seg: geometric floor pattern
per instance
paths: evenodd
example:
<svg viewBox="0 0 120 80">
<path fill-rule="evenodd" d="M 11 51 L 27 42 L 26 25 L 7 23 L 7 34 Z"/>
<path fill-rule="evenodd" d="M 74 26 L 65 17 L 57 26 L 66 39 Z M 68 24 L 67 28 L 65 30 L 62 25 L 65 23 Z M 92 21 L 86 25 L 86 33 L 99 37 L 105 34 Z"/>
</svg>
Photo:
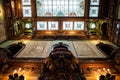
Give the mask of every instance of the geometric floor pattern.
<svg viewBox="0 0 120 80">
<path fill-rule="evenodd" d="M 43 41 L 39 40 L 41 41 L 37 40 L 20 40 L 25 44 L 26 44 L 25 50 L 24 48 L 19 54 L 18 54 L 13 57 L 18 58 L 44 58 L 48 57 L 49 54 L 51 50 L 51 46 L 60 42 L 64 42 L 62 43 L 69 45 L 70 49 L 75 57 L 82 58 L 107 58 L 107 56 L 105 54 L 98 50 L 96 46 L 95 45 L 99 42 L 96 40 L 83 40 L 85 41 L 79 40 L 75 41 L 69 40 L 71 41 L 67 40 L 56 40 L 52 41 L 52 40 Z M 19 42 L 21 41 L 14 41 L 8 40 L 10 41 L 7 41 L 4 43 L 0 45 L 0 47 L 5 47 L 10 44 Z M 109 43 L 111 44 L 110 42 L 106 41 L 103 42 L 105 43 Z"/>
</svg>

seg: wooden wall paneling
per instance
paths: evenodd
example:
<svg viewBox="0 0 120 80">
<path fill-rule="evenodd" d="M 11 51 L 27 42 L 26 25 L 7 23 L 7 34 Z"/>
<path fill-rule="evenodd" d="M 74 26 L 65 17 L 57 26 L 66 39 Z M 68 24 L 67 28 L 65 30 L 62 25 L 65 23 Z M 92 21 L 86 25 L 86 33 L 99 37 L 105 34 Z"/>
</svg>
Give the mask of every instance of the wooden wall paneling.
<svg viewBox="0 0 120 80">
<path fill-rule="evenodd" d="M 116 21 L 116 25 L 117 37 L 117 45 L 120 46 L 120 20 L 118 20 Z M 119 29 L 118 27 L 119 24 Z"/>
<path fill-rule="evenodd" d="M 104 9 L 102 8 L 104 8 L 104 4 L 103 0 L 100 0 L 99 11 L 99 18 L 103 18 L 104 17 L 103 14 Z"/>
<path fill-rule="evenodd" d="M 113 24 L 111 28 L 111 35 L 108 37 L 110 37 L 110 41 L 119 46 L 120 44 L 120 27 L 118 30 L 117 25 L 118 24 L 120 24 L 120 21 L 118 20 L 114 20 L 112 24 Z"/>
<path fill-rule="evenodd" d="M 7 40 L 6 31 L 4 23 L 4 20 L 0 20 L 0 43 L 5 42 L 3 41 Z"/>
<path fill-rule="evenodd" d="M 85 18 L 89 18 L 89 10 L 90 4 L 90 0 L 85 0 L 85 15 L 84 13 Z"/>
<path fill-rule="evenodd" d="M 22 11 L 21 8 L 22 10 L 21 4 L 21 0 L 15 0 L 15 15 L 16 19 L 18 19 L 22 17 Z"/>
<path fill-rule="evenodd" d="M 108 21 L 108 37 L 111 42 L 112 40 L 111 36 L 112 34 L 112 25 L 111 21 Z"/>
<path fill-rule="evenodd" d="M 99 11 L 100 15 L 99 13 L 100 18 L 107 18 L 109 13 L 109 10 L 110 0 L 100 0 L 100 13 Z"/>
<path fill-rule="evenodd" d="M 120 48 L 120 27 L 119 25 L 119 29 L 118 38 L 118 45 Z"/>
<path fill-rule="evenodd" d="M 31 0 L 32 13 L 32 18 L 36 18 L 37 17 L 36 4 L 36 0 Z"/>
<path fill-rule="evenodd" d="M 23 15 L 22 10 L 22 0 L 18 0 L 18 15 L 19 19 L 22 19 Z"/>
<path fill-rule="evenodd" d="M 12 21 L 11 20 L 13 19 L 12 14 L 11 4 L 11 0 L 7 1 L 9 0 L 3 0 L 4 14 L 5 25 L 6 27 L 8 39 L 10 39 L 12 36 L 12 32 L 10 32 L 14 30 L 11 30 L 12 28 Z M 10 30 L 10 31 L 9 31 L 9 30 Z"/>
<path fill-rule="evenodd" d="M 120 31 L 119 33 L 118 42 L 117 44 L 120 48 Z"/>
<path fill-rule="evenodd" d="M 120 0 L 118 0 L 117 4 L 115 5 L 117 5 L 116 10 L 116 19 L 120 19 Z"/>
<path fill-rule="evenodd" d="M 8 3 L 4 3 L 3 1 L 4 5 L 3 3 L 4 9 L 5 18 L 6 17 L 11 17 L 10 4 Z"/>
</svg>

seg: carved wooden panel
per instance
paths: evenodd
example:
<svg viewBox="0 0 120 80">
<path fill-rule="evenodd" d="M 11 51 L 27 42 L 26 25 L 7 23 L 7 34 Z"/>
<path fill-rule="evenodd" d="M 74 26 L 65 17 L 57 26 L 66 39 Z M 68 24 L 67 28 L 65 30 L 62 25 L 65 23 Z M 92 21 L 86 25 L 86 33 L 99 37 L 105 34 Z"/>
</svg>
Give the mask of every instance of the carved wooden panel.
<svg viewBox="0 0 120 80">
<path fill-rule="evenodd" d="M 117 45 L 120 46 L 120 21 L 119 20 L 115 20 L 114 22 L 113 20 L 113 26 L 111 28 L 111 35 L 109 35 L 110 39 L 110 41 L 111 41 Z"/>
<path fill-rule="evenodd" d="M 2 21 L 0 21 L 0 43 L 6 40 L 6 33 L 5 28 Z"/>
</svg>

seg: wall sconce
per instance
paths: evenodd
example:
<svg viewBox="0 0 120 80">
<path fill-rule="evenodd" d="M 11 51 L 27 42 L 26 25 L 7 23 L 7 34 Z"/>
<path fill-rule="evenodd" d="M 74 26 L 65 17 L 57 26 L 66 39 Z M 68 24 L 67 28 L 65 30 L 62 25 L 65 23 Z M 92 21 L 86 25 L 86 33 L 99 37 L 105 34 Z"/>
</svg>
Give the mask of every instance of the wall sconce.
<svg viewBox="0 0 120 80">
<path fill-rule="evenodd" d="M 13 13 L 14 15 L 15 10 L 15 6 L 14 1 L 11 1 L 11 5 Z"/>
<path fill-rule="evenodd" d="M 11 1 L 11 5 L 13 9 L 14 7 L 14 1 Z"/>
</svg>

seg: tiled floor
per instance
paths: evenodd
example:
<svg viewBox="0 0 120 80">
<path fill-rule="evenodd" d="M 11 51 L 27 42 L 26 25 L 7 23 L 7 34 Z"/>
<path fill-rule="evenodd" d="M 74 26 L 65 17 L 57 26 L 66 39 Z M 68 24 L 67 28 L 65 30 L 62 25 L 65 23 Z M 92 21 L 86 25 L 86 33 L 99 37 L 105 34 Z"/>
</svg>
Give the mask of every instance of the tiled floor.
<svg viewBox="0 0 120 80">
<path fill-rule="evenodd" d="M 71 41 L 67 40 L 57 40 L 53 41 L 51 40 L 47 41 L 35 40 L 10 40 L 8 41 L 7 41 L 0 45 L 0 47 L 5 47 L 11 44 L 16 43 L 22 41 L 25 45 L 26 43 L 26 48 L 19 54 L 15 57 L 18 58 L 44 58 L 48 56 L 51 50 L 52 45 L 56 44 L 60 42 L 64 42 L 62 43 L 69 45 L 70 49 L 75 57 L 82 58 L 107 58 L 107 56 L 106 56 L 96 48 L 96 44 L 100 41 L 94 40 L 83 40 L 85 41 L 79 40 L 76 41 L 70 40 Z M 19 62 L 15 63 L 14 60 L 11 64 L 11 68 L 7 69 L 9 70 L 8 73 L 4 73 L 2 76 L 0 73 L 0 80 L 8 80 L 8 76 L 10 72 L 13 73 L 14 73 L 14 70 L 19 70 L 17 69 L 22 68 L 25 72 L 25 80 L 38 80 L 38 78 L 40 75 L 39 70 L 40 72 L 41 64 L 43 64 L 38 61 L 38 64 L 36 61 L 32 63 L 31 59 L 30 61 L 26 62 L 21 62 L 21 63 Z M 85 62 L 81 61 L 81 65 L 80 65 L 82 70 L 83 70 L 87 79 L 88 80 L 98 80 L 99 76 L 98 72 L 99 73 L 103 73 L 102 74 L 104 73 L 98 71 L 104 71 L 105 73 L 104 69 L 105 67 L 105 71 L 106 70 L 110 69 L 111 73 L 115 75 L 116 75 L 116 80 L 120 80 L 120 75 L 115 73 L 114 72 L 112 63 L 108 64 L 107 60 L 105 64 L 104 60 L 103 63 L 94 61 Z M 115 45 L 107 41 L 102 41 L 105 43 L 111 44 L 115 46 Z M 34 65 L 34 71 L 32 70 L 33 68 L 32 68 Z M 89 68 L 90 70 L 87 69 Z"/>
<path fill-rule="evenodd" d="M 52 41 L 53 40 L 49 41 L 51 40 L 47 41 L 33 40 L 20 40 L 16 41 L 14 40 L 11 40 L 7 41 L 0 45 L 0 47 L 6 47 L 8 45 L 22 41 L 25 45 L 26 44 L 25 50 L 24 48 L 23 51 L 22 51 L 16 56 L 14 57 L 19 58 L 47 58 L 45 57 L 49 56 L 49 54 L 51 50 L 51 46 L 60 42 L 64 42 L 62 43 L 69 45 L 70 49 L 75 57 L 82 58 L 107 58 L 107 56 L 106 56 L 101 52 L 97 49 L 96 44 L 100 41 L 94 40 L 87 40 L 81 41 L 83 40 L 75 41 L 62 40 L 58 40 Z M 104 43 L 106 43 L 113 44 L 109 42 L 107 42 L 109 41 L 104 41 Z"/>
</svg>

